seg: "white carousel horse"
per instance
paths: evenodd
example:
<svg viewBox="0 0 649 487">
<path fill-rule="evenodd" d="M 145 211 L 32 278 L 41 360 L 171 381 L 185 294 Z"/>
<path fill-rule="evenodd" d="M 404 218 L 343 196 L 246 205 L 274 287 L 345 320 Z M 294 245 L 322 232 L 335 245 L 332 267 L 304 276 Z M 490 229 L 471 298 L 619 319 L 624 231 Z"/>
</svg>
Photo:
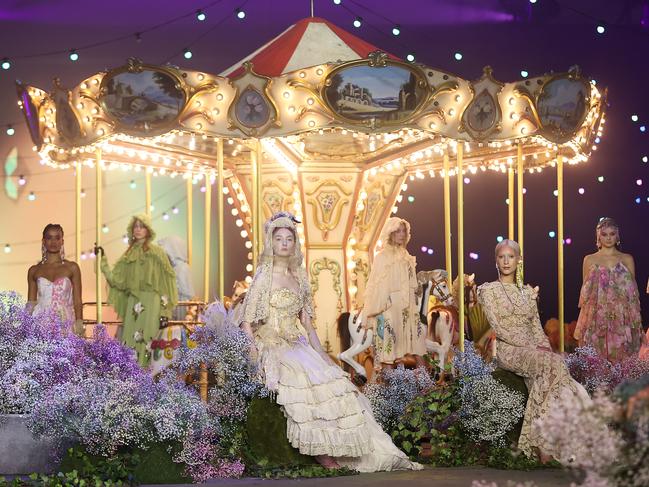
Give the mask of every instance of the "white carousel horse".
<svg viewBox="0 0 649 487">
<path fill-rule="evenodd" d="M 354 357 L 368 349 L 373 344 L 373 329 L 364 330 L 362 326 L 362 318 L 359 312 L 353 311 L 349 313 L 343 313 L 338 320 L 339 332 L 342 338 L 349 333 L 349 341 L 351 345 L 349 348 L 338 354 L 337 358 L 351 366 L 355 373 L 355 381 L 357 385 L 361 385 L 367 382 L 367 374 L 365 368 L 361 364 L 356 361 Z"/>
<path fill-rule="evenodd" d="M 439 369 L 443 370 L 452 344 L 454 335 L 457 331 L 457 314 L 455 302 L 448 286 L 448 273 L 442 269 L 437 269 L 430 271 L 421 271 L 417 273 L 417 281 L 421 284 L 422 290 L 421 295 L 417 298 L 420 312 L 420 318 L 427 326 L 426 350 L 430 353 L 436 355 Z M 436 298 L 439 304 L 429 309 L 429 301 L 431 294 Z"/>
</svg>

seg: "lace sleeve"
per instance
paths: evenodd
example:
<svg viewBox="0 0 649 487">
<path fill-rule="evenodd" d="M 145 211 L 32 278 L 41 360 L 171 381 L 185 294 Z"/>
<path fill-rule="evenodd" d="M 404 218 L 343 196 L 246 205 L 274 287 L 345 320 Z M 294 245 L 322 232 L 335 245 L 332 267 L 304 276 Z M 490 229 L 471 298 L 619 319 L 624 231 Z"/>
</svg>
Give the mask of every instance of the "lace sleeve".
<svg viewBox="0 0 649 487">
<path fill-rule="evenodd" d="M 310 285 L 307 276 L 305 269 L 300 268 L 298 275 L 301 293 L 302 302 L 303 310 L 310 318 L 314 318 L 313 298 Z"/>
</svg>

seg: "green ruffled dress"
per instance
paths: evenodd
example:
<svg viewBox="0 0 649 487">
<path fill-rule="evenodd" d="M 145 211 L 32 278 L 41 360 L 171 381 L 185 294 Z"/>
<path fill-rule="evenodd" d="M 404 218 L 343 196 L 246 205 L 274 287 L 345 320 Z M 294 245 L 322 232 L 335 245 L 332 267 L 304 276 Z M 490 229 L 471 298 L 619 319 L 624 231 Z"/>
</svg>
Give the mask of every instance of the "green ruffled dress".
<svg viewBox="0 0 649 487">
<path fill-rule="evenodd" d="M 123 321 L 122 343 L 136 350 L 139 362 L 143 367 L 149 363 L 150 355 L 147 351 L 147 346 L 159 331 L 160 317 L 170 318 L 178 300 L 175 273 L 164 250 L 160 247 L 149 242 L 145 251 L 143 244 L 136 243 L 122 255 L 111 271 L 105 256 L 101 258 L 101 270 L 109 285 L 108 301 Z"/>
</svg>

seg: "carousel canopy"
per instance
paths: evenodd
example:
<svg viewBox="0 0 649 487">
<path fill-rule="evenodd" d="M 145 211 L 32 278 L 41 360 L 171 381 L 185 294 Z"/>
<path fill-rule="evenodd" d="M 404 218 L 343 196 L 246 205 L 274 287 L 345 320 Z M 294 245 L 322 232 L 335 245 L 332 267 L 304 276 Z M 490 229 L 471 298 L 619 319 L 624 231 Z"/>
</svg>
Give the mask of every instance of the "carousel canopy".
<svg viewBox="0 0 649 487">
<path fill-rule="evenodd" d="M 310 17 L 297 23 L 221 75 L 146 64 L 132 58 L 125 66 L 95 74 L 69 90 L 56 83 L 51 91 L 19 84 L 19 100 L 42 160 L 62 168 L 77 163 L 92 163 L 92 154 L 101 146 L 107 165 L 147 166 L 164 174 L 203 173 L 215 170 L 215 139 L 226 139 L 226 168 L 231 171 L 239 164 L 249 164 L 249 141 L 262 140 L 264 163 L 280 163 L 293 171 L 313 164 L 352 163 L 360 170 L 410 172 L 441 171 L 444 150 L 448 150 L 452 158 L 459 144 L 464 144 L 467 171 L 491 169 L 505 171 L 522 145 L 526 169 L 532 170 L 553 164 L 559 153 L 571 164 L 587 160 L 595 137 L 601 135 L 605 103 L 604 96 L 575 66 L 565 73 L 553 73 L 508 83 L 498 81 L 487 66 L 481 79 L 471 81 L 424 65 L 405 63 L 324 20 Z"/>
<path fill-rule="evenodd" d="M 355 60 L 368 57 L 370 53 L 380 50 L 376 47 L 327 21 L 317 17 L 308 17 L 291 26 L 279 35 L 220 74 L 234 79 L 244 73 L 246 61 L 252 64 L 256 73 L 271 77 L 279 76 L 288 72 L 320 64 L 326 64 L 334 60 L 338 62 Z M 394 56 L 389 57 L 399 59 Z"/>
</svg>

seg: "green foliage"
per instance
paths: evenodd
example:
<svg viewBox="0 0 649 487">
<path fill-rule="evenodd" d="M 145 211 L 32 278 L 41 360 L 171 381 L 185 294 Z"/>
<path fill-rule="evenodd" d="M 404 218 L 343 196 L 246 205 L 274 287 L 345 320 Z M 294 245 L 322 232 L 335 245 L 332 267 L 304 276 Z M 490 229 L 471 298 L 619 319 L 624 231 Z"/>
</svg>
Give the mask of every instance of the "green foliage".
<svg viewBox="0 0 649 487">
<path fill-rule="evenodd" d="M 412 457 L 437 466 L 457 466 L 471 464 L 475 462 L 470 444 L 457 419 L 460 406 L 459 386 L 454 381 L 444 385 L 437 385 L 418 397 L 409 404 L 404 414 L 391 434 L 395 444 Z M 426 458 L 421 455 L 427 455 L 426 447 L 430 443 L 430 457 Z"/>
<path fill-rule="evenodd" d="M 357 472 L 346 467 L 335 469 L 326 468 L 318 464 L 306 465 L 274 466 L 263 464 L 250 467 L 246 473 L 253 477 L 269 479 L 292 478 L 290 479 L 305 478 L 335 477 L 342 476 L 356 475 Z"/>
<path fill-rule="evenodd" d="M 247 448 L 245 454 L 247 465 L 256 465 L 263 461 L 267 465 L 281 466 L 302 465 L 315 465 L 315 460 L 311 457 L 300 454 L 298 450 L 292 447 L 286 436 L 287 426 L 285 417 L 279 406 L 269 398 L 255 398 L 250 403 L 246 422 Z"/>
<path fill-rule="evenodd" d="M 61 463 L 60 470 L 65 475 L 76 471 L 80 478 L 91 481 L 112 482 L 116 485 L 159 484 L 186 483 L 192 481 L 183 474 L 184 465 L 173 462 L 172 457 L 174 449 L 179 447 L 169 444 L 156 443 L 147 449 L 124 449 L 111 457 L 90 454 L 82 447 L 70 448 Z"/>
<path fill-rule="evenodd" d="M 504 470 L 529 470 L 547 468 L 562 468 L 558 462 L 552 461 L 545 464 L 540 463 L 537 459 L 531 459 L 527 457 L 521 452 L 512 448 L 505 448 L 490 447 L 486 451 L 480 463 L 489 467 Z"/>
<path fill-rule="evenodd" d="M 352 475 L 357 473 L 345 467 L 338 469 L 328 469 L 318 464 L 313 457 L 304 455 L 291 446 L 286 436 L 286 419 L 279 405 L 269 398 L 254 398 L 250 404 L 244 431 L 239 431 L 241 448 L 239 452 L 246 462 L 246 475 L 270 479 L 287 478 L 306 478 L 329 477 Z"/>
</svg>

